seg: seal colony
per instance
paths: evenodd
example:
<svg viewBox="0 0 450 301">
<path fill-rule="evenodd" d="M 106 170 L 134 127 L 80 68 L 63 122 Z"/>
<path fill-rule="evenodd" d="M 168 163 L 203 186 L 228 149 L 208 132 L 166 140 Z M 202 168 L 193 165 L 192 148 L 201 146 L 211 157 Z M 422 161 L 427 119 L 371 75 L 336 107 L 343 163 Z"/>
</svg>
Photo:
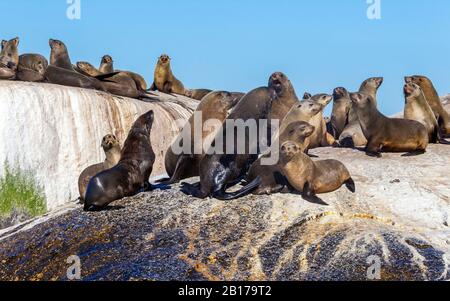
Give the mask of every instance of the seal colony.
<svg viewBox="0 0 450 301">
<path fill-rule="evenodd" d="M 286 74 L 278 71 L 270 75 L 267 86 L 256 88 L 247 93 L 187 88 L 173 73 L 170 56 L 163 54 L 158 59 L 153 73 L 152 86 L 148 88 L 144 77 L 134 72 L 115 69 L 111 55 L 103 55 L 98 68 L 88 62 L 80 61 L 73 65 L 67 47 L 62 41 L 50 39 L 50 60 L 39 54 L 27 53 L 19 55 L 19 38 L 2 41 L 0 57 L 0 80 L 15 80 L 48 83 L 91 89 L 122 96 L 155 101 L 152 91 L 186 96 L 200 101 L 198 107 L 164 155 L 168 178 L 153 186 L 148 182 L 155 160 L 150 135 L 155 116 L 153 110 L 140 116 L 133 125 L 122 148 L 114 135 L 106 135 L 101 143 L 106 157 L 104 162 L 87 167 L 79 176 L 79 192 L 86 211 L 103 210 L 114 201 L 159 187 L 163 188 L 188 178 L 199 177 L 199 182 L 194 184 L 181 183 L 181 191 L 196 198 L 214 197 L 221 200 L 231 200 L 250 194 L 297 193 L 308 199 L 346 187 L 352 193 L 356 193 L 356 185 L 348 169 L 340 161 L 315 159 L 308 155 L 309 150 L 320 147 L 337 147 L 362 148 L 368 156 L 379 158 L 386 152 L 403 152 L 405 156 L 422 155 L 430 143 L 450 144 L 446 139 L 450 136 L 450 115 L 445 111 L 431 80 L 423 75 L 406 76 L 403 88 L 405 99 L 404 118 L 388 118 L 379 111 L 377 93 L 384 80 L 381 76 L 364 80 L 356 94 L 343 87 L 334 88 L 332 94 L 320 93 L 313 95 L 307 92 L 299 99 L 293 85 Z M 331 118 L 324 116 L 323 112 L 333 102 Z M 239 184 L 243 185 L 240 189 L 228 190 Z M 245 131 L 239 132 L 241 125 Z"/>
</svg>

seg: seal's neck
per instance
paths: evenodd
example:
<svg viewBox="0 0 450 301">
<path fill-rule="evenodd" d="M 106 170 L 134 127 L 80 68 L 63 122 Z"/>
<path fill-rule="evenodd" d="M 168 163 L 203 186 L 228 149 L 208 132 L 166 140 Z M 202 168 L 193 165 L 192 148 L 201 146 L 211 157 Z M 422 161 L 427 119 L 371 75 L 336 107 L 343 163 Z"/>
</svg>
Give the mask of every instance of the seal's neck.
<svg viewBox="0 0 450 301">
<path fill-rule="evenodd" d="M 113 73 L 114 71 L 113 63 L 111 62 L 109 63 L 102 63 L 100 67 L 100 72 L 105 73 L 103 74 Z"/>
<path fill-rule="evenodd" d="M 67 69 L 72 69 L 73 67 L 69 56 L 67 52 L 56 54 L 53 50 L 51 53 L 51 60 L 50 58 L 51 65 L 62 68 Z"/>
<path fill-rule="evenodd" d="M 121 155 L 121 151 L 119 146 L 117 146 L 106 152 L 106 158 L 105 163 L 107 163 L 108 167 L 109 168 L 110 168 L 116 165 L 120 160 Z"/>
<path fill-rule="evenodd" d="M 376 106 L 377 104 L 377 94 L 378 88 L 373 87 L 369 87 L 364 85 L 360 88 L 359 92 L 367 95 L 371 96 L 375 102 Z"/>
</svg>

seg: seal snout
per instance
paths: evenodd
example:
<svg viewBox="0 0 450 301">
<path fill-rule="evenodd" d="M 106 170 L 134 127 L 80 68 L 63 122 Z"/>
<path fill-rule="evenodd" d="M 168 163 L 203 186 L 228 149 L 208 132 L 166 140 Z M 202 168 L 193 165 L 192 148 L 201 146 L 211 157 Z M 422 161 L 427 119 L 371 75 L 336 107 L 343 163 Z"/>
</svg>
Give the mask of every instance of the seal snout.
<svg viewBox="0 0 450 301">
<path fill-rule="evenodd" d="M 407 97 L 408 96 L 412 95 L 415 90 L 414 84 L 410 82 L 407 82 L 404 86 L 404 93 Z"/>
</svg>

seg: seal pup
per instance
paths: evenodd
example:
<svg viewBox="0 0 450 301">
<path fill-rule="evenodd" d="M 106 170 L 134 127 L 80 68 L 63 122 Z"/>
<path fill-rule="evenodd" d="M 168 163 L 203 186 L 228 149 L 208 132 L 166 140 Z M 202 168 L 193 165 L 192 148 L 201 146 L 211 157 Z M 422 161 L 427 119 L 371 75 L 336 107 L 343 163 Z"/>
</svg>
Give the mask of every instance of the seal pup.
<svg viewBox="0 0 450 301">
<path fill-rule="evenodd" d="M 171 59 L 168 55 L 162 54 L 158 60 L 154 73 L 154 82 L 150 89 L 152 92 L 157 90 L 164 93 L 170 94 L 175 93 L 173 94 L 186 95 L 186 90 L 182 82 L 175 77 L 171 69 Z"/>
<path fill-rule="evenodd" d="M 314 161 L 300 150 L 296 143 L 289 141 L 281 145 L 281 153 L 280 160 L 281 170 L 291 187 L 297 191 L 303 193 L 304 197 L 309 198 L 315 197 L 318 194 L 330 193 L 339 189 L 344 185 L 354 194 L 356 190 L 355 184 L 348 169 L 340 161 L 334 160 L 330 160 Z"/>
<path fill-rule="evenodd" d="M 331 132 L 333 136 L 338 140 L 347 125 L 349 120 L 349 112 L 352 104 L 350 98 L 348 91 L 343 87 L 336 87 L 333 92 L 333 105 L 331 117 Z"/>
<path fill-rule="evenodd" d="M 407 84 L 411 82 L 416 84 L 421 87 L 426 99 L 434 113 L 438 122 L 442 135 L 449 138 L 450 132 L 450 115 L 444 108 L 437 92 L 431 80 L 425 76 L 417 75 L 404 77 Z"/>
<path fill-rule="evenodd" d="M 131 78 L 135 83 L 137 89 L 142 91 L 146 91 L 147 89 L 147 83 L 144 78 L 144 77 L 134 72 L 129 71 L 117 70 L 114 69 L 114 62 L 111 56 L 110 55 L 106 55 L 102 57 L 100 66 L 99 71 L 103 74 L 108 74 L 118 72 L 123 74 Z"/>
<path fill-rule="evenodd" d="M 19 62 L 16 77 L 16 79 L 23 81 L 34 82 L 43 82 L 46 80 L 45 75 L 48 66 L 48 62 L 46 58 L 39 54 L 24 54 L 19 56 Z"/>
<path fill-rule="evenodd" d="M 276 92 L 278 97 L 277 101 L 273 102 L 270 115 L 269 116 L 269 120 L 277 120 L 280 124 L 293 106 L 299 102 L 299 100 L 295 92 L 293 85 L 289 79 L 284 73 L 280 72 L 275 72 L 270 76 L 268 85 L 273 87 Z"/>
<path fill-rule="evenodd" d="M 339 138 L 339 144 L 343 147 L 353 148 L 356 147 L 363 147 L 367 145 L 367 140 L 363 132 L 355 110 L 352 103 L 349 111 L 348 124 L 347 126 L 341 134 Z M 371 96 L 374 101 L 376 108 L 377 106 L 377 93 L 379 89 L 383 83 L 384 79 L 383 77 L 373 77 L 367 79 L 362 83 L 360 87 L 359 92 Z"/>
<path fill-rule="evenodd" d="M 280 163 L 273 165 L 262 165 L 262 158 L 272 156 L 272 152 L 277 152 L 279 153 L 281 145 L 288 141 L 295 142 L 300 150 L 304 152 L 308 149 L 308 140 L 306 139 L 314 133 L 315 129 L 312 125 L 302 121 L 298 121 L 289 124 L 288 126 L 280 136 L 278 143 L 272 145 L 268 153 L 264 155 L 252 164 L 246 177 L 246 182 L 250 183 L 255 180 L 258 176 L 261 178 L 261 182 L 257 189 L 253 191 L 254 195 L 266 195 L 282 192 L 289 192 L 289 185 L 282 173 Z"/>
<path fill-rule="evenodd" d="M 189 120 L 185 128 L 188 126 L 190 130 L 190 139 L 191 145 L 189 154 L 184 154 L 176 155 L 173 150 L 174 146 L 184 145 L 185 137 L 183 136 L 184 128 L 180 133 L 166 153 L 165 158 L 165 163 L 166 171 L 170 178 L 170 180 L 160 183 L 164 185 L 169 185 L 177 182 L 181 180 L 199 175 L 199 165 L 202 158 L 205 155 L 204 150 L 210 146 L 220 127 L 227 117 L 229 112 L 236 104 L 239 98 L 234 96 L 230 93 L 225 91 L 214 91 L 205 96 L 195 111 L 197 113 L 201 113 L 203 126 L 201 141 L 194 141 L 196 128 L 195 120 L 196 114 L 194 113 Z M 213 120 L 220 122 L 219 127 L 214 127 L 204 128 L 208 122 Z M 201 143 L 201 154 L 196 154 L 195 149 L 198 149 L 196 143 Z"/>
<path fill-rule="evenodd" d="M 107 134 L 102 140 L 101 146 L 105 152 L 106 158 L 104 162 L 90 166 L 81 173 L 79 177 L 78 184 L 81 203 L 85 202 L 84 201 L 86 190 L 87 187 L 91 178 L 103 171 L 111 168 L 115 166 L 119 162 L 121 153 L 121 147 L 119 142 L 117 138 L 111 134 Z"/>
<path fill-rule="evenodd" d="M 415 155 L 425 153 L 428 143 L 428 132 L 425 126 L 419 122 L 412 120 L 393 118 L 389 118 L 385 116 L 377 110 L 375 101 L 372 96 L 360 93 L 351 93 L 350 97 L 353 103 L 353 107 L 357 114 L 364 134 L 368 141 L 366 148 L 366 154 L 370 156 L 381 157 L 381 152 L 408 152 L 408 155 Z"/>
<path fill-rule="evenodd" d="M 2 49 L 0 53 L 0 79 L 8 80 L 9 79 L 14 79 L 16 75 L 16 72 L 19 61 L 18 47 L 20 41 L 18 37 L 15 38 L 8 41 L 2 39 L 1 46 L 2 44 Z"/>
<path fill-rule="evenodd" d="M 215 141 L 224 141 L 221 145 L 222 149 L 215 149 L 216 145 L 213 141 L 212 147 L 202 159 L 200 163 L 200 183 L 192 185 L 187 183 L 183 183 L 181 188 L 182 192 L 195 197 L 203 199 L 211 196 L 221 200 L 230 200 L 246 195 L 259 186 L 261 180 L 259 177 L 240 191 L 232 193 L 227 193 L 226 190 L 230 184 L 235 184 L 244 177 L 252 163 L 257 160 L 261 151 L 260 147 L 263 136 L 267 135 L 266 140 L 270 140 L 269 132 L 260 136 L 261 130 L 259 120 L 264 119 L 268 119 L 273 102 L 278 97 L 274 87 L 261 87 L 251 91 L 242 98 L 229 115 L 227 120 L 236 122 L 241 121 L 244 123 L 255 121 L 255 129 L 258 133 L 256 136 L 250 135 L 249 131 L 245 130 L 245 136 L 238 139 L 236 134 L 237 128 L 224 123 L 216 136 Z M 226 147 L 229 143 L 233 143 L 232 148 L 234 152 L 227 152 L 230 146 Z M 242 153 L 237 152 L 243 145 L 246 150 Z M 233 141 L 229 141 L 230 137 L 234 137 Z"/>
<path fill-rule="evenodd" d="M 84 208 L 85 211 L 97 211 L 102 209 L 112 202 L 123 198 L 132 196 L 144 189 L 148 190 L 152 188 L 148 181 L 152 171 L 155 160 L 155 156 L 151 144 L 150 136 L 154 118 L 154 112 L 151 111 L 139 117 L 132 127 L 124 144 L 118 164 L 110 169 L 104 171 L 93 177 L 89 182 L 86 193 Z"/>
<path fill-rule="evenodd" d="M 433 111 L 428 103 L 422 90 L 419 86 L 411 82 L 404 85 L 405 104 L 404 115 L 404 119 L 415 120 L 423 124 L 427 128 L 429 136 L 429 143 L 438 143 L 441 139 L 440 140 L 439 126 L 437 120 Z"/>
</svg>

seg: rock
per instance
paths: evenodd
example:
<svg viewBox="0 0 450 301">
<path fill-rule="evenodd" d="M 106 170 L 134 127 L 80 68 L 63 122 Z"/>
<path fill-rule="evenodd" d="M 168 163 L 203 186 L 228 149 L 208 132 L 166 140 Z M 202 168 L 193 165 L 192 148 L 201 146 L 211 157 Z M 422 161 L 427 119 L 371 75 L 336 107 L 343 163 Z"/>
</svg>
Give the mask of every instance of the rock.
<svg viewBox="0 0 450 301">
<path fill-rule="evenodd" d="M 353 194 L 344 188 L 332 193 L 319 196 L 326 205 L 307 202 L 298 195 L 249 196 L 232 202 L 223 202 L 213 199 L 199 200 L 183 195 L 176 186 L 168 190 L 158 190 L 116 202 L 108 211 L 88 214 L 77 208 L 22 226 L 0 232 L 0 280 L 34 280 L 67 279 L 66 273 L 70 265 L 66 261 L 70 255 L 80 256 L 82 280 L 355 280 L 367 280 L 377 275 L 378 263 L 381 280 L 449 280 L 450 245 L 449 241 L 450 191 L 448 172 L 450 148 L 444 145 L 431 145 L 427 154 L 415 157 L 403 157 L 399 154 L 385 154 L 383 159 L 374 159 L 357 150 L 325 148 L 312 151 L 322 159 L 333 158 L 344 161 L 356 181 L 357 193 Z"/>
<path fill-rule="evenodd" d="M 163 154 L 177 134 L 177 129 L 174 121 L 178 119 L 185 120 L 190 117 L 192 111 L 180 106 L 176 101 L 184 101 L 190 109 L 195 109 L 199 102 L 180 96 L 176 99 L 171 96 L 159 93 L 159 99 L 165 103 L 152 103 L 119 97 L 96 91 L 49 84 L 6 81 L 0 81 L 0 169 L 0 176 L 4 171 L 3 164 L 7 159 L 12 166 L 19 165 L 21 169 L 34 171 L 38 184 L 43 186 L 47 201 L 47 210 L 52 210 L 79 197 L 77 184 L 79 175 L 84 168 L 104 160 L 104 155 L 100 145 L 102 137 L 109 133 L 114 133 L 123 143 L 133 122 L 142 114 L 151 109 L 155 111 L 156 118 L 153 129 L 152 141 L 156 156 L 153 176 L 164 174 Z"/>
</svg>

